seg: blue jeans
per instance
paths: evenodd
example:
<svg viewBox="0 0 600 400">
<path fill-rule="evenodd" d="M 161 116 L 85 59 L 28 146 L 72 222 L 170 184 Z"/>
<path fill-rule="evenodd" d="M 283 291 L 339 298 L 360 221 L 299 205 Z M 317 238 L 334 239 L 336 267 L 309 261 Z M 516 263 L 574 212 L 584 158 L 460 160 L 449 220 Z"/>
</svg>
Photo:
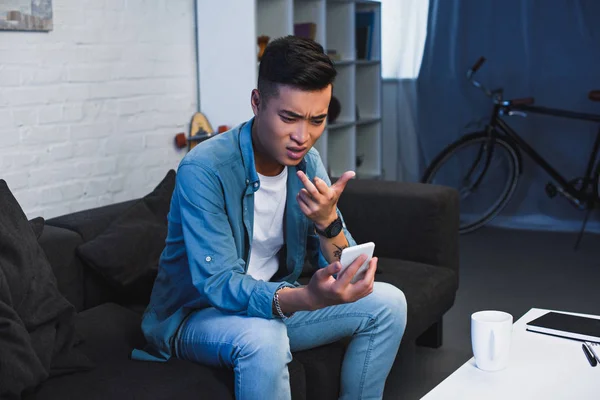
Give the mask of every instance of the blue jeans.
<svg viewBox="0 0 600 400">
<path fill-rule="evenodd" d="M 405 296 L 399 289 L 387 283 L 375 282 L 373 293 L 353 303 L 332 306 L 315 311 L 300 311 L 287 320 L 261 318 L 225 314 L 212 307 L 197 311 L 184 321 L 176 340 L 176 357 L 207 365 L 233 368 L 235 379 L 235 395 L 238 400 L 263 399 L 268 394 L 273 394 L 272 399 L 291 399 L 287 364 L 292 360 L 292 351 L 303 350 L 334 342 L 345 337 L 352 337 L 342 364 L 340 399 L 382 399 L 386 379 L 394 361 L 405 329 L 407 308 Z"/>
</svg>

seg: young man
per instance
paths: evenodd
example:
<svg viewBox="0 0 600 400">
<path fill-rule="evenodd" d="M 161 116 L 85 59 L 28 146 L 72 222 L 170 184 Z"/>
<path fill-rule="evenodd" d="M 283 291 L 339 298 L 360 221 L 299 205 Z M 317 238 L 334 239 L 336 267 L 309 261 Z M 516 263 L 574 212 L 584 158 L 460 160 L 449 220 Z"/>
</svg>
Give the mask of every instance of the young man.
<svg viewBox="0 0 600 400">
<path fill-rule="evenodd" d="M 170 211 L 168 236 L 149 305 L 141 325 L 149 344 L 146 352 L 134 351 L 133 358 L 161 360 L 175 357 L 209 365 L 234 369 L 236 397 L 240 399 L 290 399 L 290 389 L 287 365 L 292 360 L 291 351 L 307 349 L 351 337 L 342 368 L 341 397 L 351 399 L 374 399 L 382 397 L 386 378 L 394 361 L 406 324 L 406 302 L 403 293 L 394 286 L 373 281 L 378 259 L 373 258 L 365 275 L 355 284 L 349 282 L 365 258 L 361 257 L 340 274 L 339 257 L 343 248 L 356 244 L 344 224 L 337 202 L 353 172 L 347 172 L 332 186 L 318 153 L 312 147 L 324 130 L 336 70 L 318 43 L 290 36 L 272 41 L 264 52 L 259 71 L 258 88 L 251 92 L 252 119 L 195 147 L 180 163 Z M 306 257 L 320 267 L 306 286 L 297 284 Z"/>
</svg>

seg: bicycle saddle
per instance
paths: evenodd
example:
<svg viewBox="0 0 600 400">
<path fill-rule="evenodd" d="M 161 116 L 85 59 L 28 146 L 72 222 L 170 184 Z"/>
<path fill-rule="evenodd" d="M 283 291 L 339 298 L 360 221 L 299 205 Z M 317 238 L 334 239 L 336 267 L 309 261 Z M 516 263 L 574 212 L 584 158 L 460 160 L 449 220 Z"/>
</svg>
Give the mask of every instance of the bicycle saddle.
<svg viewBox="0 0 600 400">
<path fill-rule="evenodd" d="M 600 101 L 600 90 L 593 90 L 589 92 L 588 96 L 590 100 L 595 101 Z"/>
</svg>

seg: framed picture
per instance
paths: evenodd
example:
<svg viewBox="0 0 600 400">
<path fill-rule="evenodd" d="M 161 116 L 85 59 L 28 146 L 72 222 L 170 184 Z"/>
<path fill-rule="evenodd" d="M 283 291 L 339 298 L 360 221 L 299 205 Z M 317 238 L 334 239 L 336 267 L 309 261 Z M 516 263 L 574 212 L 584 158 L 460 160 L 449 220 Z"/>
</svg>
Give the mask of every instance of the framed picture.
<svg viewBox="0 0 600 400">
<path fill-rule="evenodd" d="M 35 31 L 51 31 L 53 27 L 52 0 L 0 0 L 0 30 Z"/>
</svg>

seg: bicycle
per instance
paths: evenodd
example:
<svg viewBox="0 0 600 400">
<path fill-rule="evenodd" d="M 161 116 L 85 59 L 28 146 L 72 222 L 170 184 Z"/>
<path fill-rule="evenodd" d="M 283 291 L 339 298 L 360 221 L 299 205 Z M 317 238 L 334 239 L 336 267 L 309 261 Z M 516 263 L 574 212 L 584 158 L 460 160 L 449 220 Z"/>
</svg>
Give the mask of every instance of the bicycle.
<svg viewBox="0 0 600 400">
<path fill-rule="evenodd" d="M 597 134 L 584 176 L 568 180 L 538 153 L 505 121 L 503 117 L 515 115 L 526 117 L 528 113 L 541 114 L 587 121 L 600 122 L 600 115 L 575 112 L 561 109 L 534 106 L 534 97 L 504 100 L 502 88 L 490 91 L 473 77 L 486 60 L 482 56 L 467 72 L 467 80 L 493 100 L 493 111 L 490 120 L 482 131 L 467 134 L 449 145 L 438 154 L 426 170 L 421 180 L 424 183 L 438 184 L 456 188 L 460 194 L 461 206 L 459 232 L 462 234 L 474 231 L 488 223 L 497 216 L 508 203 L 514 193 L 523 168 L 521 151 L 525 153 L 555 181 L 546 184 L 546 193 L 551 199 L 560 193 L 579 209 L 587 211 L 575 246 L 577 249 L 591 212 L 600 202 L 600 162 L 594 169 L 600 144 L 600 128 Z M 600 102 L 600 90 L 593 90 L 588 93 L 589 100 Z M 483 206 L 485 211 L 474 211 L 473 206 L 466 206 L 475 198 L 474 206 Z M 497 194 L 484 193 L 483 189 L 499 189 Z M 444 180 L 448 177 L 453 178 L 456 174 L 459 178 L 449 182 Z M 498 181 L 498 173 L 505 177 Z"/>
</svg>

